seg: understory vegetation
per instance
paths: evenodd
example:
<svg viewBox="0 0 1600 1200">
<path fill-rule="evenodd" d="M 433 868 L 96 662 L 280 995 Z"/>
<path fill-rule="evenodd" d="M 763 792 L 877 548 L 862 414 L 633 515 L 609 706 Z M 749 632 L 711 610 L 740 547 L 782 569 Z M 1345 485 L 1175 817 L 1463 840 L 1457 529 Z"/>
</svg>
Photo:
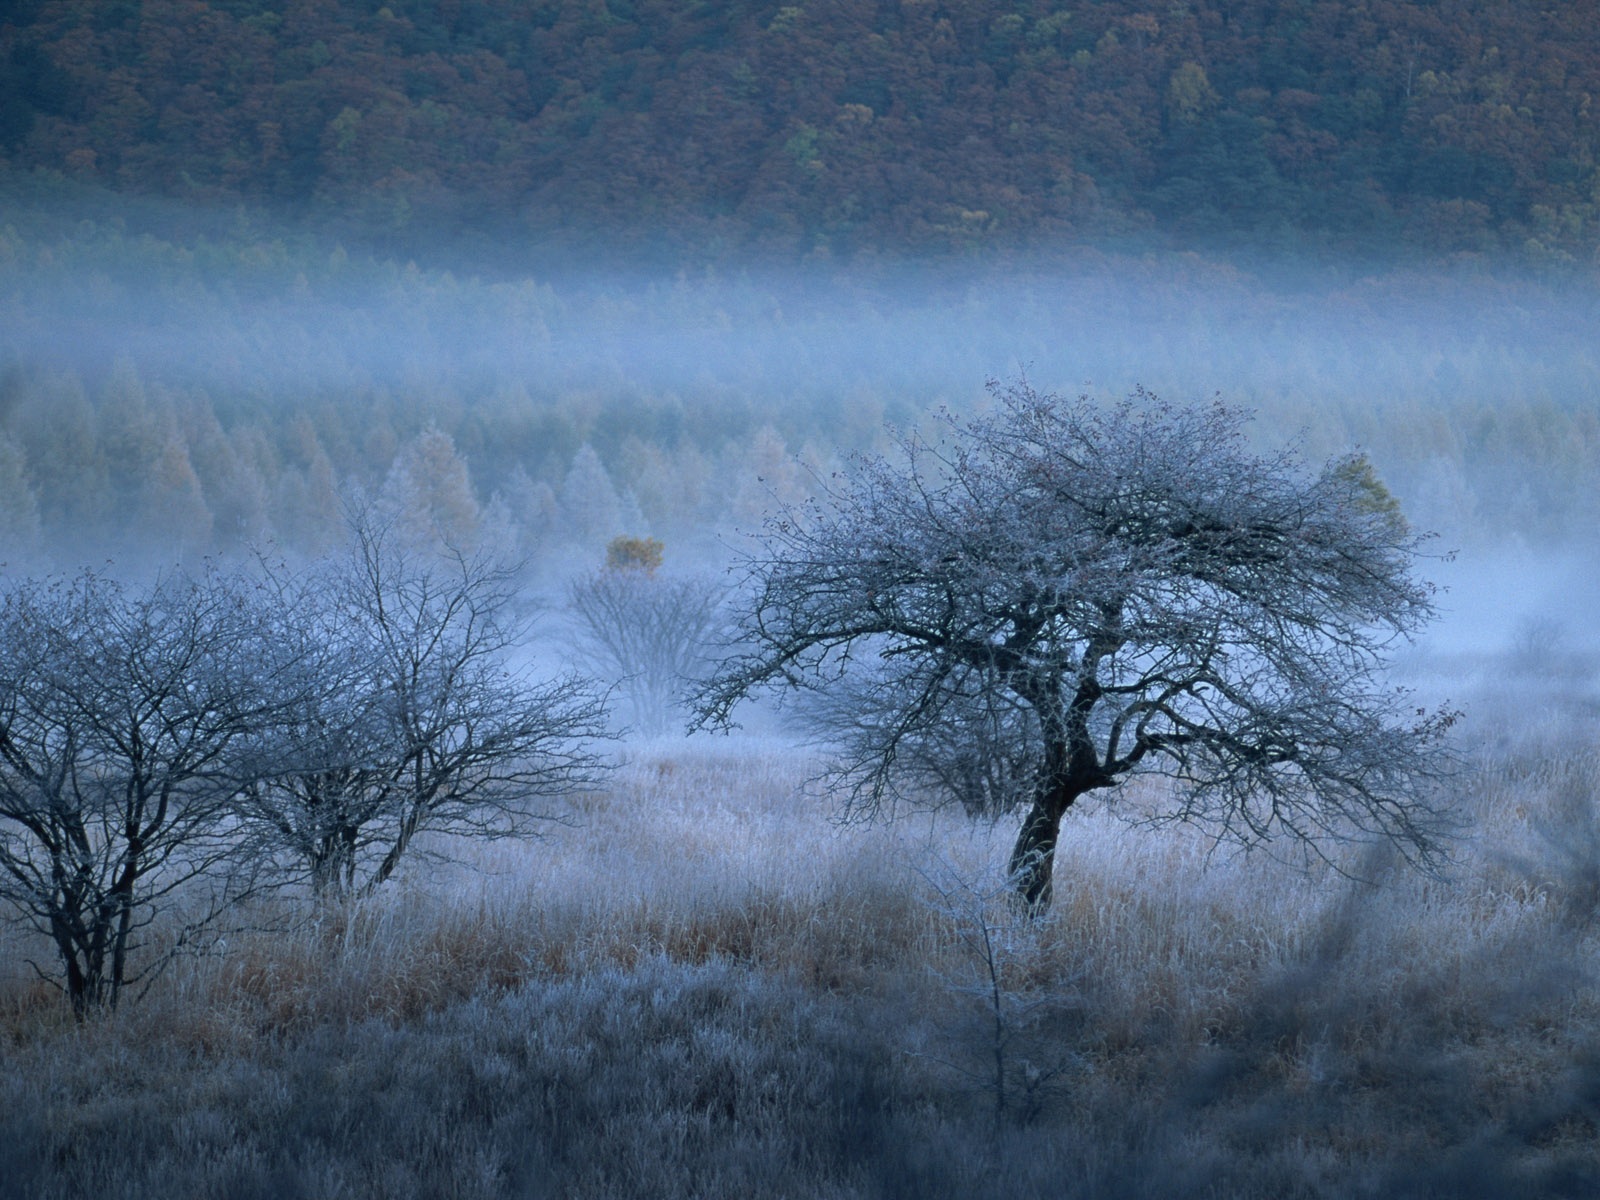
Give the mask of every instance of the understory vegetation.
<svg viewBox="0 0 1600 1200">
<path fill-rule="evenodd" d="M 178 960 L 144 1001 L 83 1025 L 24 965 L 41 950 L 13 927 L 0 945 L 0 1171 L 12 1194 L 32 1196 L 1115 1196 L 1592 1195 L 1600 1184 L 1600 1005 L 1594 990 L 1600 923 L 1597 713 L 1575 684 L 1561 689 L 1486 661 L 1468 669 L 1502 690 L 1469 706 L 1458 807 L 1469 823 L 1443 873 L 1427 877 L 1355 848 L 1331 865 L 1231 853 L 1186 826 L 1128 827 L 1164 799 L 1150 781 L 1073 812 L 1058 852 L 1056 905 L 1042 920 L 1021 920 L 1002 896 L 1011 826 L 979 827 L 953 815 L 843 828 L 803 782 L 819 765 L 803 750 L 755 739 L 646 742 L 538 842 L 473 842 L 407 862 L 391 891 L 323 909 L 288 932 L 236 932 L 207 955 Z"/>
</svg>

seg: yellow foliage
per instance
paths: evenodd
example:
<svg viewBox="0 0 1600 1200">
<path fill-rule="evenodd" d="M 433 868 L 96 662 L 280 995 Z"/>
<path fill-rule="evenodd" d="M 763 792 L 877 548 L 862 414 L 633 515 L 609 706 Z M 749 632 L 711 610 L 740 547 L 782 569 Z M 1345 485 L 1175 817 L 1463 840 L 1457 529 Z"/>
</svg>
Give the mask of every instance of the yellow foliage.
<svg viewBox="0 0 1600 1200">
<path fill-rule="evenodd" d="M 662 563 L 664 546 L 658 539 L 617 536 L 607 545 L 606 569 L 618 571 L 639 570 L 652 574 Z"/>
<path fill-rule="evenodd" d="M 1398 500 L 1383 483 L 1366 456 L 1358 453 L 1342 459 L 1331 466 L 1328 472 L 1329 477 L 1351 487 L 1356 496 L 1355 504 L 1360 511 L 1382 518 L 1396 534 L 1402 534 L 1409 528 Z"/>
<path fill-rule="evenodd" d="M 1174 120 L 1186 124 L 1198 121 L 1214 110 L 1220 99 L 1209 82 L 1203 67 L 1194 62 L 1185 62 L 1174 71 L 1170 79 L 1167 94 L 1168 112 Z"/>
</svg>

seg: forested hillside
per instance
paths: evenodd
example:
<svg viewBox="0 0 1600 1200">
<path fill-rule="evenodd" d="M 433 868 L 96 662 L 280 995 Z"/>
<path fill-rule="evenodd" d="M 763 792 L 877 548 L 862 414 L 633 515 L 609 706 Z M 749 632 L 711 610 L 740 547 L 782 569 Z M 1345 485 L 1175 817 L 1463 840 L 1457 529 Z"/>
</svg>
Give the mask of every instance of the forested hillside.
<svg viewBox="0 0 1600 1200">
<path fill-rule="evenodd" d="M 1491 0 L 1205 0 L 1156 6 L 1119 0 L 843 0 L 388 0 L 14 0 L 0 19 L 0 146 L 4 169 L 189 201 L 259 206 L 403 256 L 465 246 L 482 261 L 548 263 L 591 252 L 658 263 L 969 255 L 997 249 L 1043 251 L 1093 242 L 1369 256 L 1505 255 L 1550 270 L 1592 270 L 1600 234 L 1594 95 L 1600 92 L 1600 28 L 1591 6 Z"/>
</svg>

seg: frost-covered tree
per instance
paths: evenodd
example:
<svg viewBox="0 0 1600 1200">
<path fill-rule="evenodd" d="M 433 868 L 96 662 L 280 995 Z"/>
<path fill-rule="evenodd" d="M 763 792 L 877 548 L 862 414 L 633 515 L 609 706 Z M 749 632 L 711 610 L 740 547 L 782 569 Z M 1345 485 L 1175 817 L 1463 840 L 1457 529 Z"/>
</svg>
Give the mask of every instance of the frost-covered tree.
<svg viewBox="0 0 1600 1200">
<path fill-rule="evenodd" d="M 188 456 L 213 519 L 216 540 L 224 545 L 257 542 L 267 535 L 269 492 L 264 477 L 251 452 L 251 442 L 262 437 L 258 431 L 237 427 L 231 432 L 223 429 L 206 394 L 200 392 L 189 404 L 181 420 L 188 431 Z"/>
<path fill-rule="evenodd" d="M 473 552 L 419 547 L 391 513 L 352 507 L 349 553 L 310 574 L 278 581 L 273 655 L 298 663 L 306 679 L 294 706 L 253 744 L 252 785 L 240 795 L 239 810 L 251 827 L 301 869 L 319 895 L 370 891 L 385 882 L 426 832 L 497 838 L 528 833 L 552 799 L 596 784 L 604 769 L 594 743 L 608 736 L 604 702 L 586 680 L 576 675 L 534 675 L 522 654 L 526 622 L 520 614 L 517 567 L 484 548 Z"/>
<path fill-rule="evenodd" d="M 762 544 L 747 560 L 750 587 L 736 610 L 743 650 L 725 661 L 696 698 L 701 724 L 726 725 L 736 704 L 762 685 L 789 685 L 821 696 L 816 712 L 843 750 L 838 764 L 856 806 L 934 792 L 988 808 L 1026 810 L 1010 863 L 1019 893 L 1036 912 L 1050 903 L 1055 844 L 1064 815 L 1081 796 L 1151 771 L 1173 780 L 1171 818 L 1206 821 L 1221 835 L 1251 841 L 1283 833 L 1311 844 L 1371 836 L 1424 861 L 1438 852 L 1442 818 L 1430 797 L 1451 713 L 1426 713 L 1381 681 L 1387 648 L 1433 616 L 1429 587 L 1412 576 L 1421 540 L 1374 496 L 1367 473 L 1341 459 L 1309 473 L 1292 450 L 1261 456 L 1245 448 L 1242 413 L 1221 403 L 1174 408 L 1141 391 L 1113 408 L 1045 395 L 1024 384 L 994 389 L 993 413 L 964 423 L 947 417 L 941 440 L 903 439 L 899 460 L 864 459 L 819 502 L 770 514 Z"/>
<path fill-rule="evenodd" d="M 17 583 L 0 598 L 0 913 L 18 915 L 51 942 L 59 970 L 38 969 L 64 989 L 80 1019 L 96 1006 L 113 1004 L 168 957 L 144 945 L 151 923 L 166 909 L 182 914 L 168 933 L 168 951 L 251 890 L 253 854 L 233 821 L 232 801 L 242 782 L 233 752 L 278 716 L 289 659 L 267 655 L 267 631 L 246 587 L 234 579 L 172 577 L 142 593 L 130 592 L 102 574 L 86 573 L 74 579 Z"/>
<path fill-rule="evenodd" d="M 25 450 L 5 432 L 0 432 L 0 562 L 34 545 L 40 533 L 40 525 L 37 498 L 28 476 Z"/>
<path fill-rule="evenodd" d="M 585 443 L 576 453 L 564 481 L 560 497 L 560 510 L 569 536 L 583 543 L 601 544 L 619 532 L 622 512 L 620 498 L 604 465 L 592 447 Z"/>
<path fill-rule="evenodd" d="M 606 567 L 576 577 L 568 584 L 568 604 L 578 627 L 577 648 L 584 665 L 598 677 L 617 688 L 628 703 L 634 729 L 655 735 L 666 730 L 693 679 L 704 672 L 712 657 L 711 648 L 721 624 L 722 587 L 703 577 L 658 571 L 663 547 L 653 539 L 618 537 L 609 544 Z"/>
<path fill-rule="evenodd" d="M 98 534 L 112 504 L 109 469 L 99 435 L 99 420 L 80 380 L 71 374 L 45 378 L 27 392 L 7 423 L 24 449 L 38 499 L 41 525 L 60 536 L 69 529 L 79 540 Z"/>
<path fill-rule="evenodd" d="M 551 534 L 557 523 L 558 503 L 554 491 L 547 482 L 533 480 L 520 463 L 512 470 L 502 495 L 513 528 L 518 553 L 531 558 Z"/>
<path fill-rule="evenodd" d="M 171 553 L 181 560 L 185 552 L 203 550 L 211 540 L 214 521 L 207 505 L 200 482 L 193 468 L 183 434 L 174 425 L 167 430 L 152 462 L 147 466 L 136 516 L 136 528 L 151 548 Z"/>
<path fill-rule="evenodd" d="M 384 505 L 393 511 L 399 524 L 414 540 L 430 541 L 442 538 L 461 547 L 474 542 L 482 517 L 466 462 L 457 451 L 452 437 L 431 424 L 401 448 L 386 479 L 381 498 Z"/>
<path fill-rule="evenodd" d="M 744 473 L 732 498 L 734 520 L 744 529 L 759 523 L 765 510 L 774 500 L 780 504 L 791 505 L 798 502 L 805 494 L 803 469 L 776 430 L 770 426 L 763 426 L 752 438 L 744 461 L 739 464 Z"/>
</svg>

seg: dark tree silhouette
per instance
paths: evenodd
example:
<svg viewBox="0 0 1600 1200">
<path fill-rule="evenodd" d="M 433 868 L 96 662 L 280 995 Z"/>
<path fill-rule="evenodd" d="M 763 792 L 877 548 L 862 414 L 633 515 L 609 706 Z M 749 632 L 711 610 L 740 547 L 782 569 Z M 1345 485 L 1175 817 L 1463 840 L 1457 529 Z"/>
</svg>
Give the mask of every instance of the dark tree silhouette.
<svg viewBox="0 0 1600 1200">
<path fill-rule="evenodd" d="M 1432 617 L 1431 589 L 1411 574 L 1420 543 L 1358 458 L 1340 459 L 1312 475 L 1291 450 L 1263 457 L 1245 448 L 1242 413 L 1220 402 L 1174 408 L 1142 391 L 1111 409 L 1036 392 L 1025 383 L 993 390 L 995 411 L 965 423 L 946 416 L 942 441 L 902 440 L 900 460 L 863 459 L 818 502 L 769 516 L 761 549 L 748 558 L 750 588 L 735 608 L 743 650 L 725 661 L 696 697 L 699 723 L 726 726 L 738 702 L 761 685 L 791 685 L 822 697 L 812 709 L 843 750 L 837 764 L 856 807 L 929 790 L 982 806 L 1026 808 L 1010 865 L 1020 894 L 1036 913 L 1049 905 L 1059 823 L 1078 797 L 1148 771 L 1174 780 L 1172 818 L 1208 821 L 1220 835 L 1251 841 L 1285 833 L 1317 847 L 1327 841 L 1375 836 L 1424 863 L 1438 854 L 1445 821 L 1429 794 L 1447 762 L 1440 738 L 1453 714 L 1427 713 L 1381 683 L 1387 648 Z"/>
<path fill-rule="evenodd" d="M 267 629 L 243 584 L 215 576 L 171 577 L 143 593 L 132 593 L 101 573 L 87 572 L 74 579 L 17 583 L 0 600 L 0 901 L 51 940 L 61 973 L 39 970 L 64 988 L 79 1019 L 99 1005 L 115 1005 L 126 989 L 160 968 L 169 955 L 144 952 L 142 933 L 164 909 L 180 910 L 177 945 L 253 890 L 255 854 L 232 820 L 232 802 L 242 782 L 231 756 L 239 745 L 277 718 L 296 674 L 286 656 L 265 656 Z"/>
<path fill-rule="evenodd" d="M 548 801 L 598 784 L 606 769 L 595 743 L 609 737 L 604 700 L 588 680 L 574 674 L 538 677 L 522 658 L 527 621 L 519 615 L 519 571 L 493 553 L 417 544 L 380 513 L 356 506 L 350 513 L 351 552 L 318 572 L 279 582 L 275 650 L 301 664 L 306 677 L 293 706 L 251 746 L 260 759 L 237 804 L 248 825 L 304 868 L 316 892 L 331 896 L 373 890 L 388 879 L 425 831 L 491 837 L 526 835 L 544 817 Z"/>
</svg>

